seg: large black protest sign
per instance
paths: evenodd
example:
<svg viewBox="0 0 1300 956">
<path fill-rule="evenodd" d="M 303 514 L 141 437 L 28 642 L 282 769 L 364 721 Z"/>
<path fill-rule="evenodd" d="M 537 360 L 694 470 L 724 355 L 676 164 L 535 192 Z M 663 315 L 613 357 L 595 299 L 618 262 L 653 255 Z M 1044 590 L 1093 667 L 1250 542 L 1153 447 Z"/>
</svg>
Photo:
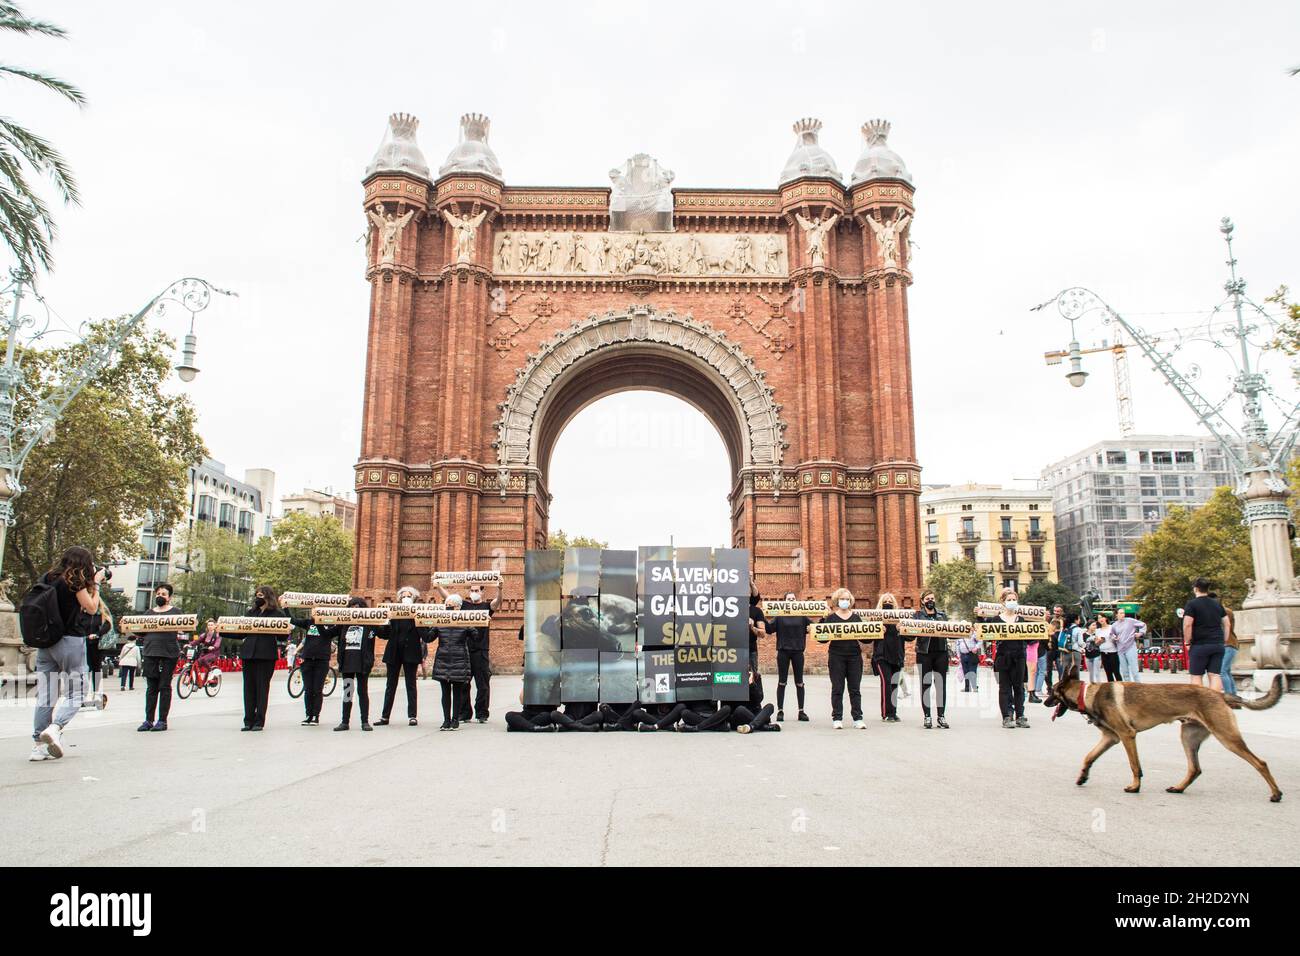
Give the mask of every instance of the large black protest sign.
<svg viewBox="0 0 1300 956">
<path fill-rule="evenodd" d="M 750 662 L 748 621 L 749 551 L 742 549 L 678 548 L 657 546 L 631 551 L 570 549 L 565 552 L 528 552 L 525 563 L 525 704 L 557 704 L 561 702 L 668 703 L 678 700 L 747 700 Z"/>
</svg>

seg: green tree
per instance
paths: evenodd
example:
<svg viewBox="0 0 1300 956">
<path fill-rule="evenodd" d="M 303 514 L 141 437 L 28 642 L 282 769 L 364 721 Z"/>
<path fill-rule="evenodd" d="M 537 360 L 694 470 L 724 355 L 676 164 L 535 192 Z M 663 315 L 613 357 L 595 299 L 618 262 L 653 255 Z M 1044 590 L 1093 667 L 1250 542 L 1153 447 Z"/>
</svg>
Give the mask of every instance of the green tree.
<svg viewBox="0 0 1300 956">
<path fill-rule="evenodd" d="M 22 473 L 24 491 L 15 501 L 15 522 L 6 540 L 5 570 L 14 577 L 18 594 L 50 567 L 67 546 L 80 545 L 89 548 L 98 560 L 140 554 L 139 528 L 149 511 L 162 528 L 176 525 L 187 513 L 187 468 L 200 462 L 207 452 L 196 430 L 196 414 L 189 399 L 165 394 L 162 388 L 170 373 L 173 342 L 165 335 L 140 326 L 122 345 L 117 360 L 94 376 L 28 457 Z M 30 420 L 61 378 L 80 367 L 90 349 L 101 348 L 124 319 L 94 323 L 84 341 L 58 349 L 22 350 L 21 381 L 14 419 L 21 425 Z"/>
<path fill-rule="evenodd" d="M 1019 593 L 1020 602 L 1027 605 L 1044 606 L 1050 610 L 1054 605 L 1059 604 L 1067 611 L 1071 610 L 1079 601 L 1078 596 L 1062 583 L 1045 580 L 1033 581 L 1029 586 Z"/>
<path fill-rule="evenodd" d="M 1266 298 L 1266 302 L 1281 306 L 1285 312 L 1279 325 L 1277 334 L 1270 346 L 1293 358 L 1300 356 L 1300 303 L 1286 301 L 1290 290 L 1283 284 L 1274 294 Z M 1300 380 L 1300 363 L 1295 363 L 1292 369 L 1294 376 Z"/>
<path fill-rule="evenodd" d="M 973 616 L 975 602 L 990 598 L 990 587 L 987 575 L 979 570 L 975 562 L 960 558 L 956 558 L 930 566 L 925 583 L 926 589 L 935 591 L 936 604 L 951 617 L 968 621 Z"/>
<path fill-rule="evenodd" d="M 563 529 L 559 529 L 548 534 L 547 543 L 548 549 L 562 551 L 568 548 L 589 548 L 604 549 L 608 548 L 608 542 L 580 535 L 569 536 Z"/>
<path fill-rule="evenodd" d="M 333 515 L 310 516 L 301 512 L 291 512 L 276 522 L 271 536 L 260 539 L 254 547 L 252 557 L 252 574 L 257 585 L 268 585 L 280 592 L 289 590 L 319 593 L 348 593 L 352 584 L 353 535 L 344 529 L 342 522 Z"/>
<path fill-rule="evenodd" d="M 1238 608 L 1247 591 L 1247 581 L 1253 574 L 1248 530 L 1243 523 L 1243 510 L 1240 502 L 1228 487 L 1220 487 L 1206 504 L 1194 510 L 1173 506 L 1158 528 L 1138 541 L 1134 548 L 1134 577 L 1133 596 L 1142 603 L 1142 618 L 1151 626 L 1162 629 L 1176 628 L 1179 622 L 1176 611 L 1191 597 L 1191 582 L 1201 575 L 1209 579 L 1225 604 Z"/>
<path fill-rule="evenodd" d="M 0 235 L 13 254 L 21 271 L 31 274 L 38 265 L 48 270 L 52 264 L 51 247 L 57 230 L 48 207 L 29 182 L 29 176 L 48 177 L 65 203 L 80 203 L 75 178 L 59 152 L 46 140 L 8 117 L 0 117 Z M 65 37 L 65 31 L 57 25 L 29 18 L 15 3 L 0 2 L 0 30 L 25 36 Z M 0 63 L 0 74 L 30 81 L 79 106 L 85 103 L 84 93 L 68 82 L 40 72 Z"/>
<path fill-rule="evenodd" d="M 172 582 L 176 589 L 176 604 L 184 613 L 197 613 L 200 630 L 207 619 L 221 616 L 242 614 L 250 605 L 253 586 L 251 571 L 254 549 L 235 533 L 209 522 L 195 521 L 191 527 L 183 528 L 176 536 L 172 554 L 183 562 L 181 579 Z"/>
</svg>

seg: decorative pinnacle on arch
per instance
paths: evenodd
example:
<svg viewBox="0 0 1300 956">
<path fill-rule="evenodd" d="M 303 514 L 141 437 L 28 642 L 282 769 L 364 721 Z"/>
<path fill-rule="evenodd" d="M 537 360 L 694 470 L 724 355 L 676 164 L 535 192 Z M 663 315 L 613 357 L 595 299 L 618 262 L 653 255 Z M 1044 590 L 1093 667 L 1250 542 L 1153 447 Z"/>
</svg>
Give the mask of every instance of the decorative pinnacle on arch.
<svg viewBox="0 0 1300 956">
<path fill-rule="evenodd" d="M 818 145 L 818 136 L 823 124 L 818 118 L 802 118 L 794 124 L 793 129 L 802 144 L 814 146 Z"/>
<path fill-rule="evenodd" d="M 406 113 L 392 113 L 389 118 L 390 128 L 395 139 L 407 139 L 414 140 L 419 127 L 419 120 L 414 115 Z"/>
<path fill-rule="evenodd" d="M 490 120 L 485 114 L 467 113 L 461 117 L 461 135 L 462 141 L 470 141 L 487 142 L 490 125 Z"/>
<path fill-rule="evenodd" d="M 864 123 L 861 129 L 865 141 L 868 146 L 881 146 L 886 145 L 891 126 L 889 121 L 882 119 L 873 119 Z"/>
</svg>

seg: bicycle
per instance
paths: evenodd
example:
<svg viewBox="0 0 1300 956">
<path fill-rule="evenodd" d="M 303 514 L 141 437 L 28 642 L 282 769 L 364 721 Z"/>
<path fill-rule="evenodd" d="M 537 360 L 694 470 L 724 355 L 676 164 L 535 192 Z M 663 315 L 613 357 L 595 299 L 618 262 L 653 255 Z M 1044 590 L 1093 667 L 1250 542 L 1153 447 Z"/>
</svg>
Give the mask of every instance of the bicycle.
<svg viewBox="0 0 1300 956">
<path fill-rule="evenodd" d="M 288 677 L 288 691 L 290 696 L 295 699 L 300 698 L 304 690 L 304 685 L 301 670 L 301 664 L 296 661 L 290 669 Z M 336 687 L 339 675 L 337 668 L 331 665 L 326 673 L 321 696 L 328 697 L 333 693 Z"/>
<path fill-rule="evenodd" d="M 185 652 L 186 661 L 176 679 L 176 695 L 182 699 L 188 698 L 200 685 L 209 697 L 215 697 L 221 688 L 222 674 L 220 667 L 213 665 L 203 666 L 196 659 L 196 648 L 188 647 Z"/>
</svg>

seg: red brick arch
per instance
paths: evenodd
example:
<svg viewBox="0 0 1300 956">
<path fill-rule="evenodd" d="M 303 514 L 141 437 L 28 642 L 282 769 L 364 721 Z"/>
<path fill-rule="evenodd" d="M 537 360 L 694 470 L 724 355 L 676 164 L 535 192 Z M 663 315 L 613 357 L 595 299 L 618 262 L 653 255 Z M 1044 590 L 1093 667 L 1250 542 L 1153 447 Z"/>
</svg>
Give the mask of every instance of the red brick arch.
<svg viewBox="0 0 1300 956">
<path fill-rule="evenodd" d="M 549 506 L 546 473 L 556 439 L 573 415 L 599 397 L 631 387 L 661 390 L 692 403 L 718 428 L 731 461 L 731 543 L 751 550 L 762 590 L 822 597 L 842 584 L 867 601 L 886 588 L 916 601 L 922 583 L 917 511 L 921 472 L 915 460 L 905 246 L 888 266 L 865 219 L 912 215 L 912 189 L 907 183 L 874 181 L 853 186 L 811 176 L 772 190 L 673 190 L 672 242 L 699 237 L 711 252 L 693 274 L 674 263 L 601 274 L 525 274 L 498 255 L 504 236 L 627 237 L 610 231 L 609 189 L 511 188 L 485 174 L 451 174 L 431 183 L 409 174 L 375 174 L 366 180 L 366 208 L 412 218 L 386 257 L 377 229 L 370 243 L 371 304 L 361 452 L 357 466 L 358 518 L 354 590 L 379 598 L 407 583 L 426 589 L 431 570 L 501 566 L 505 574 L 504 607 L 493 628 L 510 638 L 519 625 L 523 551 L 545 543 Z M 801 221 L 837 216 L 818 264 L 811 264 Z M 441 211 L 482 217 L 467 258 Z M 739 266 L 717 251 L 743 246 L 761 253 L 780 246 L 770 269 Z M 499 666 L 517 662 L 516 641 L 496 640 L 492 652 Z"/>
</svg>

